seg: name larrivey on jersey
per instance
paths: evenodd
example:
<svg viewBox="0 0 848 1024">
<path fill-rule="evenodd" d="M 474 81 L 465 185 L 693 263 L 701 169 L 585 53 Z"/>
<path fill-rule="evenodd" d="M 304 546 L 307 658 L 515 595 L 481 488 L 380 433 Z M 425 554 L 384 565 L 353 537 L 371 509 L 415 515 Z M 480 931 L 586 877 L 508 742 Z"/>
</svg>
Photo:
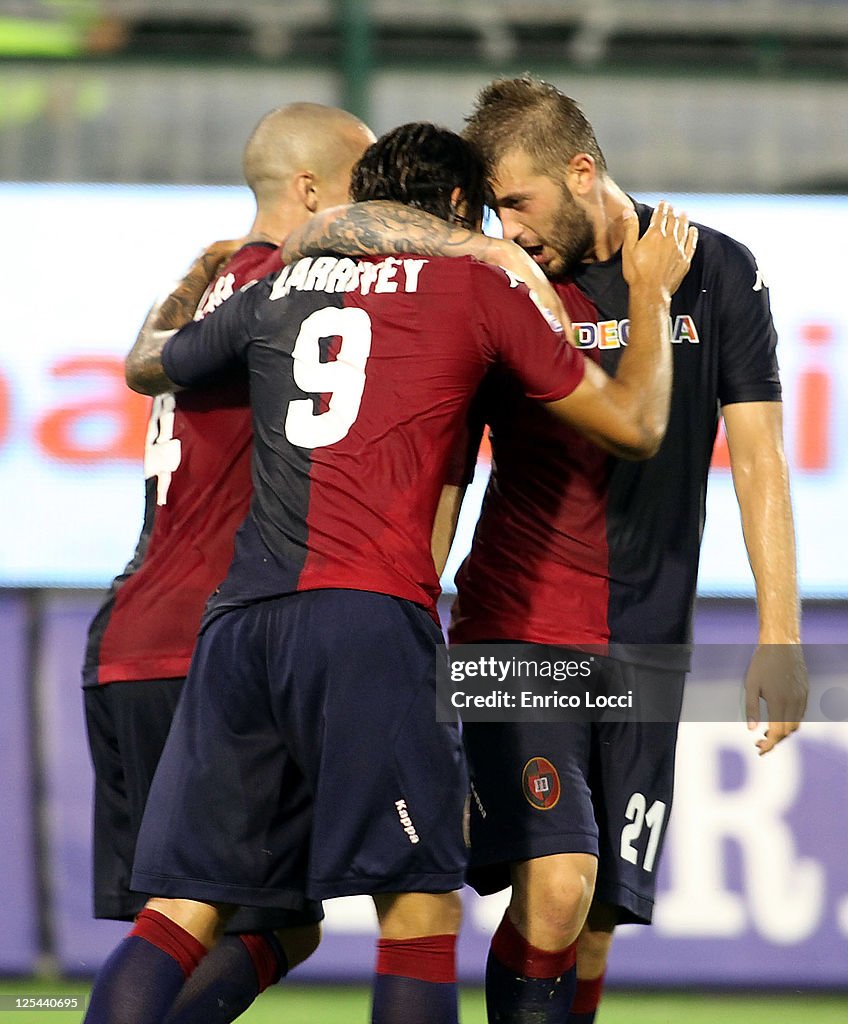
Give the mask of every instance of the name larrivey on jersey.
<svg viewBox="0 0 848 1024">
<path fill-rule="evenodd" d="M 388 257 L 377 263 L 366 261 L 358 263 L 347 257 L 320 256 L 316 258 L 307 257 L 285 267 L 270 292 L 269 300 L 274 301 L 289 294 L 291 290 L 305 291 L 344 292 L 358 291 L 362 294 L 377 293 L 393 293 L 401 290 L 408 293 L 417 291 L 420 271 L 429 260 Z"/>
</svg>

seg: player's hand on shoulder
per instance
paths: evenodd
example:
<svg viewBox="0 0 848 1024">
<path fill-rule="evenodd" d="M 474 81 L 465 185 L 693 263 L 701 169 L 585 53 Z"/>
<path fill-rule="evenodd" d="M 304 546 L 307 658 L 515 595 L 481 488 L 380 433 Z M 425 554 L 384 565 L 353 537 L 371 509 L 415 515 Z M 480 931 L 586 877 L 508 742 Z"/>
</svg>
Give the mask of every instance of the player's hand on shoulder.
<svg viewBox="0 0 848 1024">
<path fill-rule="evenodd" d="M 222 270 L 231 257 L 246 243 L 246 236 L 236 239 L 218 240 L 203 249 L 200 255 L 204 269 L 210 278 Z"/>
<path fill-rule="evenodd" d="M 625 279 L 631 288 L 652 288 L 670 296 L 675 292 L 688 272 L 698 242 L 698 229 L 690 224 L 685 213 L 677 213 L 668 202 L 661 201 L 654 210 L 649 226 L 640 239 L 638 217 L 633 209 L 626 211 L 623 218 L 624 236 L 622 251 L 622 268 Z"/>
</svg>

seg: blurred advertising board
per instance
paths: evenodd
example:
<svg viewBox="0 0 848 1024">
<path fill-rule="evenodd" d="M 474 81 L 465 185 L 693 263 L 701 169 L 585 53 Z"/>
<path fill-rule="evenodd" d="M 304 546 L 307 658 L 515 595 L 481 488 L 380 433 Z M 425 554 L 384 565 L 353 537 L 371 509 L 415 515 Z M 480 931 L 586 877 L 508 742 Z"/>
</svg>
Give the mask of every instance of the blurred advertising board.
<svg viewBox="0 0 848 1024">
<path fill-rule="evenodd" d="M 133 552 L 142 516 L 143 489 L 140 466 L 149 402 L 124 387 L 122 362 L 153 299 L 164 293 L 205 243 L 243 233 L 253 214 L 252 198 L 246 189 L 229 187 L 70 186 L 0 184 L 0 216 L 6 241 L 0 260 L 5 299 L 0 309 L 0 488 L 7 499 L 0 503 L 0 586 L 104 586 L 122 568 Z M 848 233 L 848 197 L 678 195 L 667 197 L 695 218 L 734 235 L 754 251 L 771 292 L 785 392 L 786 446 L 793 474 L 802 588 L 805 596 L 848 596 L 848 559 L 839 556 L 842 512 L 848 503 L 848 320 L 842 296 L 840 239 Z M 719 438 L 710 488 L 699 591 L 706 595 L 748 595 L 753 591 L 742 541 L 725 444 Z M 484 448 L 443 583 L 450 590 L 455 569 L 468 547 L 488 469 Z"/>
</svg>

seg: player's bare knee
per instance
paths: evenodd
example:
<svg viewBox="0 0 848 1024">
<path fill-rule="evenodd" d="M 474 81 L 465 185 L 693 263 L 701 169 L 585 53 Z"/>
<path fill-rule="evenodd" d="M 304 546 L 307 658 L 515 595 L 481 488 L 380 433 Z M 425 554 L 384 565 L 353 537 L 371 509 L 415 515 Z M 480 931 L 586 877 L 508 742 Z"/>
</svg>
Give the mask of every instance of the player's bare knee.
<svg viewBox="0 0 848 1024">
<path fill-rule="evenodd" d="M 528 862 L 514 874 L 513 897 L 510 906 L 510 915 L 516 925 L 529 941 L 544 948 L 560 948 L 570 944 L 576 940 L 584 923 L 591 903 L 596 874 L 596 859 L 588 855 L 570 854 L 543 858 Z"/>
<path fill-rule="evenodd" d="M 462 901 L 460 891 L 440 894 L 440 916 L 444 923 L 445 927 L 439 930 L 438 934 L 458 934 L 461 926 L 462 916 Z"/>
<path fill-rule="evenodd" d="M 231 917 L 235 910 L 232 906 L 220 904 L 211 904 L 193 900 L 159 897 L 154 897 L 147 901 L 145 909 L 151 910 L 163 915 L 193 936 L 208 950 L 214 946 L 221 937 L 227 920 Z"/>
<path fill-rule="evenodd" d="M 461 925 L 462 905 L 459 891 L 443 893 L 408 893 L 375 895 L 374 900 L 380 925 L 381 936 L 385 939 L 403 939 L 427 935 L 448 934 L 457 934 Z"/>
<path fill-rule="evenodd" d="M 577 938 L 584 921 L 591 897 L 591 893 L 587 891 L 583 882 L 579 877 L 565 879 L 545 890 L 539 899 L 534 902 L 531 912 L 535 918 L 547 922 L 550 927 L 561 933 L 563 946 L 569 944 Z"/>
<path fill-rule="evenodd" d="M 296 927 L 279 929 L 275 934 L 285 954 L 289 970 L 306 960 L 319 946 L 321 939 L 321 927 L 319 923 Z"/>
</svg>

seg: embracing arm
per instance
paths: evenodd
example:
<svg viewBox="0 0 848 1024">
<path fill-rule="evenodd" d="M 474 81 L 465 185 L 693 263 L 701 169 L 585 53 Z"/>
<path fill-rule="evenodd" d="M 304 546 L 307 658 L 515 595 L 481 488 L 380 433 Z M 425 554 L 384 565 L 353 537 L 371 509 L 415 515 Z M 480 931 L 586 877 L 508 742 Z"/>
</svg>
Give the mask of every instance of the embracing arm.
<svg viewBox="0 0 848 1024">
<path fill-rule="evenodd" d="M 734 485 L 738 499 L 745 543 L 755 582 L 759 623 L 759 643 L 746 676 L 746 712 L 751 730 L 759 724 L 759 697 L 766 700 L 769 722 L 765 735 L 756 744 L 762 755 L 797 729 L 806 709 L 808 682 L 800 640 L 800 613 L 796 569 L 795 539 L 788 472 L 782 441 L 782 406 L 780 402 L 733 403 L 723 408 Z"/>
<path fill-rule="evenodd" d="M 162 349 L 175 330 L 190 322 L 207 287 L 223 264 L 243 243 L 244 239 L 215 242 L 201 252 L 169 295 L 152 306 L 125 361 L 125 377 L 127 385 L 133 390 L 143 394 L 154 395 L 175 389 L 176 385 L 167 378 L 161 363 Z"/>
<path fill-rule="evenodd" d="M 314 216 L 287 237 L 282 249 L 283 262 L 288 263 L 305 256 L 316 256 L 328 251 L 351 255 L 378 255 L 386 253 L 415 254 L 433 256 L 473 256 L 484 262 L 492 262 L 495 255 L 519 247 L 502 239 L 491 238 L 412 207 L 388 200 L 373 200 L 328 209 Z"/>
<path fill-rule="evenodd" d="M 328 251 L 348 255 L 415 254 L 434 257 L 473 257 L 482 262 L 502 267 L 526 283 L 536 295 L 538 305 L 570 329 L 570 323 L 558 295 L 539 267 L 525 251 L 509 240 L 490 237 L 446 221 L 420 210 L 387 200 L 375 200 L 329 209 L 312 217 L 306 224 L 288 236 L 282 250 L 283 262 L 288 263 L 305 256 L 316 256 Z"/>
</svg>

